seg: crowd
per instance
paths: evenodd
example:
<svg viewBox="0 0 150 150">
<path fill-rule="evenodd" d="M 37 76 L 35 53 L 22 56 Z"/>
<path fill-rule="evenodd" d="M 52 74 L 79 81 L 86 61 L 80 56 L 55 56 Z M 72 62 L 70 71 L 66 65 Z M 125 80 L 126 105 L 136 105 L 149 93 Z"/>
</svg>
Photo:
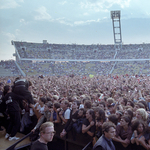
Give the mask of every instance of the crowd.
<svg viewBox="0 0 150 150">
<path fill-rule="evenodd" d="M 96 75 L 107 75 L 111 73 L 111 74 L 116 75 L 120 75 L 124 74 L 135 75 L 135 74 L 140 75 L 150 75 L 150 65 L 149 61 L 142 61 L 122 62 L 118 62 L 115 64 L 115 63 L 115 62 L 100 62 L 96 61 L 90 62 L 67 62 L 69 61 L 61 62 L 56 62 L 48 61 L 50 62 L 43 61 L 39 62 L 23 61 L 19 61 L 18 63 L 21 68 L 24 72 L 25 74 L 30 75 L 42 74 L 56 76 L 67 75 L 71 74 L 78 75 L 83 75 L 81 76 L 87 75 L 91 75 L 89 74 Z M 116 65 L 113 69 L 114 64 Z"/>
<path fill-rule="evenodd" d="M 36 43 L 18 42 L 14 42 L 17 50 L 18 50 L 20 57 L 25 58 L 31 58 L 50 59 L 113 59 L 115 55 L 115 50 L 114 45 L 98 45 L 100 44 L 94 45 L 83 45 L 71 44 L 73 45 L 65 44 L 52 44 Z M 116 58 L 121 59 L 139 59 L 139 58 L 143 59 L 150 58 L 150 44 L 123 44 L 122 47 L 122 49 L 118 51 Z"/>
<path fill-rule="evenodd" d="M 21 75 L 21 74 L 16 65 L 14 60 L 2 61 L 4 60 L 0 61 L 0 66 L 1 66 L 5 69 L 10 71 L 11 74 L 7 76 L 11 76 L 14 75 L 12 76 L 20 75 Z"/>
<path fill-rule="evenodd" d="M 40 125 L 46 121 L 50 121 L 54 123 L 54 127 L 57 123 L 65 126 L 60 134 L 61 138 L 65 137 L 70 130 L 72 130 L 77 133 L 81 133 L 87 136 L 93 137 L 93 146 L 99 138 L 103 135 L 102 125 L 106 122 L 111 122 L 115 124 L 116 132 L 115 136 L 112 140 L 115 146 L 116 150 L 124 149 L 128 150 L 141 149 L 150 149 L 150 133 L 149 129 L 150 125 L 150 77 L 146 76 L 142 76 L 134 75 L 136 76 L 125 75 L 111 76 L 107 75 L 95 76 L 91 78 L 87 76 L 47 76 L 41 75 L 37 77 L 33 76 L 27 76 L 26 79 L 12 77 L 8 78 L 0 78 L 0 89 L 1 101 L 0 106 L 3 105 L 1 110 L 0 125 L 5 127 L 7 132 L 5 136 L 9 140 L 16 140 L 15 135 L 17 131 L 24 133 L 30 132 L 31 130 L 35 133 L 37 132 Z M 12 129 L 17 122 L 21 122 L 20 128 L 18 123 L 16 129 L 12 130 Z M 15 123 L 12 117 L 16 119 Z M 2 126 L 0 130 L 4 130 Z M 30 140 L 34 140 L 32 136 Z M 21 116 L 16 118 L 15 117 L 15 116 Z M 11 82 L 7 82 L 9 79 Z M 19 92 L 22 91 L 22 94 Z"/>
</svg>

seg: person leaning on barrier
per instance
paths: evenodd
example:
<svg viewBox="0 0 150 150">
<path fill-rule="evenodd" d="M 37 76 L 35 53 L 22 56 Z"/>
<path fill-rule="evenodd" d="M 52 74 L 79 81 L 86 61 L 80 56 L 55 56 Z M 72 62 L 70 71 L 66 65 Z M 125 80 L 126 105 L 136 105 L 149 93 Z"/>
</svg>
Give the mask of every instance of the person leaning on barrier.
<svg viewBox="0 0 150 150">
<path fill-rule="evenodd" d="M 12 88 L 12 92 L 13 92 L 18 95 L 24 96 L 26 100 L 27 100 L 29 104 L 33 104 L 34 102 L 33 103 L 33 98 L 31 94 L 31 93 L 28 88 L 30 88 L 28 87 L 32 85 L 32 83 L 31 82 L 26 80 L 27 79 L 22 79 L 19 77 L 17 77 L 14 82 L 14 84 Z"/>
<path fill-rule="evenodd" d="M 29 150 L 48 150 L 47 143 L 52 141 L 55 133 L 54 128 L 54 124 L 51 122 L 47 122 L 43 123 L 40 127 L 40 138 L 34 142 L 31 146 L 31 149 Z"/>
<path fill-rule="evenodd" d="M 115 135 L 115 130 L 116 132 L 115 128 L 116 128 L 115 124 L 114 124 L 111 122 L 105 122 L 104 124 L 103 122 L 102 129 L 103 135 L 100 137 L 93 147 L 93 150 L 115 150 L 115 147 L 112 141 L 112 139 Z"/>
</svg>

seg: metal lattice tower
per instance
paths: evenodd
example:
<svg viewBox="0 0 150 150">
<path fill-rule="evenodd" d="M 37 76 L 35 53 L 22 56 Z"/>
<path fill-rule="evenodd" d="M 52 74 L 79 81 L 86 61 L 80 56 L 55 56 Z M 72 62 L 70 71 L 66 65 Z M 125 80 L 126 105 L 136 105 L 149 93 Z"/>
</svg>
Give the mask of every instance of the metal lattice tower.
<svg viewBox="0 0 150 150">
<path fill-rule="evenodd" d="M 113 25 L 114 40 L 114 45 L 115 43 L 114 47 L 115 45 L 115 49 L 121 49 L 122 47 L 122 39 L 121 30 L 120 15 L 120 11 L 111 11 L 111 17 Z"/>
</svg>

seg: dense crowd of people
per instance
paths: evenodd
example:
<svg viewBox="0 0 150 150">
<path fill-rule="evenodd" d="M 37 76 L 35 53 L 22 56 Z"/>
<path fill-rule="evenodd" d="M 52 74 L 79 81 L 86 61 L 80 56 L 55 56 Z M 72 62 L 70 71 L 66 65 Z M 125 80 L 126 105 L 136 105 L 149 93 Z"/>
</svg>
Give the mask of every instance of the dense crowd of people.
<svg viewBox="0 0 150 150">
<path fill-rule="evenodd" d="M 115 55 L 116 54 L 114 45 L 98 45 L 100 44 L 94 45 L 83 45 L 71 44 L 73 45 L 65 44 L 54 44 L 34 43 L 20 42 L 14 41 L 15 46 L 19 53 L 20 57 L 25 58 L 31 58 L 50 59 L 113 59 Z M 116 58 L 121 59 L 143 59 L 150 58 L 150 44 L 123 44 L 122 47 L 122 49 L 118 51 Z"/>
<path fill-rule="evenodd" d="M 127 75 L 105 76 L 96 76 L 92 77 L 84 76 L 47 76 L 41 75 L 37 77 L 33 76 L 27 76 L 26 79 L 19 77 L 18 78 L 12 77 L 0 78 L 1 112 L 0 123 L 1 127 L 0 130 L 4 130 L 2 126 L 6 127 L 6 133 L 5 137 L 10 141 L 19 139 L 15 136 L 18 131 L 25 133 L 32 131 L 36 133 L 41 124 L 46 121 L 50 121 L 54 123 L 54 127 L 57 124 L 65 125 L 60 135 L 61 138 L 65 137 L 70 130 L 92 137 L 94 145 L 99 138 L 103 135 L 102 125 L 106 122 L 111 122 L 115 124 L 116 133 L 112 140 L 115 146 L 116 150 L 124 149 L 129 150 L 140 149 L 150 149 L 150 130 L 149 132 L 150 124 L 150 77 L 146 76 L 137 76 L 139 75 L 131 76 Z M 14 131 L 14 126 L 16 127 Z"/>
</svg>

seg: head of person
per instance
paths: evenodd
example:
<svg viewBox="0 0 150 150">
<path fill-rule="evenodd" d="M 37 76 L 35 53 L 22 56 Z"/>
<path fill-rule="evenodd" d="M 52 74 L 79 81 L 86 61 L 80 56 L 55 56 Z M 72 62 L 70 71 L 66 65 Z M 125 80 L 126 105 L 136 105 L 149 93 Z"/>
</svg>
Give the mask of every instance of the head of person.
<svg viewBox="0 0 150 150">
<path fill-rule="evenodd" d="M 123 97 L 121 101 L 121 104 L 124 106 L 126 106 L 128 99 L 124 97 Z"/>
<path fill-rule="evenodd" d="M 129 126 L 131 122 L 131 120 L 129 116 L 122 116 L 120 122 L 120 126 L 124 127 L 125 126 Z"/>
<path fill-rule="evenodd" d="M 141 103 L 136 103 L 134 107 L 134 113 L 137 109 L 141 108 L 145 108 L 145 106 Z"/>
<path fill-rule="evenodd" d="M 4 87 L 3 83 L 0 83 L 0 91 L 4 90 L 3 89 L 3 85 Z"/>
<path fill-rule="evenodd" d="M 103 109 L 99 109 L 98 113 L 97 120 L 105 122 L 104 121 L 106 120 L 105 111 Z"/>
<path fill-rule="evenodd" d="M 133 115 L 133 111 L 129 109 L 128 109 L 124 111 L 124 115 L 127 116 L 129 116 L 132 121 Z"/>
<path fill-rule="evenodd" d="M 104 110 L 105 110 L 105 106 L 106 106 L 105 102 L 102 101 L 99 103 L 99 107 Z"/>
<path fill-rule="evenodd" d="M 53 137 L 55 133 L 54 128 L 54 124 L 51 122 L 46 122 L 42 124 L 40 128 L 40 138 L 43 142 L 47 144 L 49 142 L 53 140 Z"/>
<path fill-rule="evenodd" d="M 85 116 L 86 112 L 84 108 L 80 108 L 78 112 L 78 118 L 83 118 Z"/>
<path fill-rule="evenodd" d="M 126 106 L 132 106 L 130 107 L 134 108 L 134 104 L 133 101 L 129 100 L 128 99 Z"/>
<path fill-rule="evenodd" d="M 50 101 L 45 104 L 44 111 L 50 111 L 53 107 L 52 101 L 51 103 Z"/>
<path fill-rule="evenodd" d="M 44 105 L 47 101 L 47 99 L 43 97 L 40 97 L 39 102 L 40 105 Z"/>
<path fill-rule="evenodd" d="M 140 108 L 136 110 L 136 118 L 140 120 L 146 121 L 147 119 L 147 113 L 145 109 L 141 108 Z"/>
<path fill-rule="evenodd" d="M 120 110 L 118 110 L 118 112 L 117 110 L 115 114 L 118 119 L 121 119 L 122 115 L 123 117 L 123 112 Z"/>
<path fill-rule="evenodd" d="M 102 127 L 102 131 L 104 135 L 107 139 L 113 139 L 111 138 L 115 137 L 116 131 L 116 127 L 114 123 L 110 122 L 106 122 L 104 123 L 103 123 Z"/>
<path fill-rule="evenodd" d="M 141 100 L 137 103 L 140 103 L 144 105 L 144 109 L 147 110 L 148 110 L 147 106 L 147 102 L 142 100 Z"/>
<path fill-rule="evenodd" d="M 11 86 L 10 85 L 6 85 L 5 87 L 4 85 L 4 89 L 3 91 L 4 97 L 10 90 L 11 92 Z"/>
<path fill-rule="evenodd" d="M 56 102 L 55 104 L 54 102 L 53 109 L 55 112 L 59 107 L 60 109 L 60 103 Z"/>
<path fill-rule="evenodd" d="M 86 119 L 90 119 L 95 120 L 95 113 L 93 109 L 88 109 L 86 112 Z"/>
<path fill-rule="evenodd" d="M 107 98 L 106 102 L 107 100 L 107 107 L 111 106 L 112 103 L 115 103 L 115 101 L 112 97 L 108 97 L 110 98 Z"/>
<path fill-rule="evenodd" d="M 76 100 L 72 102 L 72 109 L 78 109 L 80 104 L 81 103 L 77 100 Z"/>
<path fill-rule="evenodd" d="M 65 100 L 61 101 L 61 107 L 64 111 L 65 110 L 69 107 L 69 101 L 68 100 Z"/>
<path fill-rule="evenodd" d="M 108 121 L 109 121 L 115 124 L 116 126 L 118 122 L 118 119 L 116 115 L 114 114 L 112 114 L 108 116 Z"/>
<path fill-rule="evenodd" d="M 87 109 L 91 109 L 92 105 L 91 101 L 89 100 L 85 100 L 84 103 L 84 108 Z"/>
<path fill-rule="evenodd" d="M 138 134 L 143 133 L 146 131 L 146 123 L 145 125 L 144 121 L 136 119 L 132 124 L 132 128 L 133 132 L 134 130 L 138 130 L 137 131 Z"/>
</svg>

